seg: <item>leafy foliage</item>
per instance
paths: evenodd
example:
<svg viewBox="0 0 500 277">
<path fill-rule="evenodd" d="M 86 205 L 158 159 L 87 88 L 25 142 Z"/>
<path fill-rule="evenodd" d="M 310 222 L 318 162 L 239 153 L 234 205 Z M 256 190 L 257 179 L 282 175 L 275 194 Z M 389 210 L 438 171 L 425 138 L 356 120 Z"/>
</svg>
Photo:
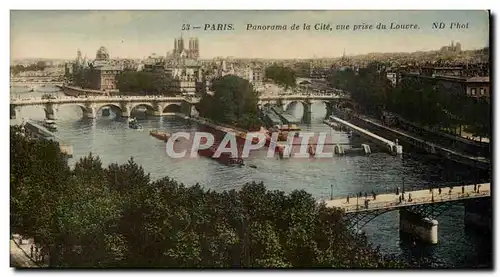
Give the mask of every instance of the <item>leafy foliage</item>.
<svg viewBox="0 0 500 277">
<path fill-rule="evenodd" d="M 171 79 L 166 75 L 161 73 L 140 71 L 123 71 L 117 78 L 117 87 L 123 95 L 169 95 L 169 88 L 171 84 Z"/>
<path fill-rule="evenodd" d="M 258 105 L 259 97 L 258 93 L 254 90 L 252 85 L 246 80 L 234 75 L 227 75 L 213 81 L 212 90 L 215 92 L 214 95 L 207 94 L 203 95 L 198 106 L 198 110 L 201 116 L 208 118 L 217 122 L 233 125 L 244 129 L 253 130 L 258 130 L 262 124 L 259 117 L 259 112 Z"/>
<path fill-rule="evenodd" d="M 490 112 L 491 106 L 487 98 L 474 98 L 463 95 L 450 95 L 448 91 L 444 92 L 440 91 L 433 85 L 429 83 L 416 83 L 409 81 L 404 82 L 396 87 L 392 87 L 386 76 L 386 72 L 380 69 L 378 63 L 372 63 L 358 73 L 350 69 L 335 72 L 329 76 L 328 80 L 331 86 L 350 92 L 352 99 L 357 102 L 359 108 L 365 112 L 379 117 L 382 111 L 391 111 L 412 122 L 439 130 L 455 130 L 463 126 L 468 126 L 464 129 L 476 136 L 489 137 L 491 133 L 490 128 Z"/>
<path fill-rule="evenodd" d="M 266 68 L 265 73 L 266 78 L 273 80 L 277 85 L 283 86 L 286 90 L 290 87 L 295 87 L 296 85 L 296 74 L 294 70 L 288 67 L 284 67 L 279 65 L 273 65 L 271 66 Z"/>
<path fill-rule="evenodd" d="M 234 190 L 219 192 L 203 189 L 197 184 L 188 188 L 167 177 L 154 182 L 131 158 L 125 165 L 112 164 L 104 169 L 99 158 L 91 155 L 83 158 L 70 171 L 55 142 L 35 141 L 25 138 L 18 127 L 12 127 L 11 132 L 11 221 L 13 232 L 34 237 L 38 244 L 49 250 L 51 267 L 215 267 L 227 268 L 258 267 L 321 267 L 354 268 L 392 267 L 401 266 L 393 260 L 385 258 L 367 242 L 365 237 L 352 233 L 345 225 L 341 211 L 318 205 L 312 196 L 303 191 L 295 191 L 286 196 L 282 191 L 267 191 L 263 184 L 247 184 L 239 191 Z"/>
<path fill-rule="evenodd" d="M 39 62 L 25 66 L 23 65 L 15 65 L 10 67 L 10 70 L 12 74 L 16 75 L 22 72 L 29 71 L 44 71 L 47 66 L 45 62 L 41 61 L 39 61 Z"/>
</svg>

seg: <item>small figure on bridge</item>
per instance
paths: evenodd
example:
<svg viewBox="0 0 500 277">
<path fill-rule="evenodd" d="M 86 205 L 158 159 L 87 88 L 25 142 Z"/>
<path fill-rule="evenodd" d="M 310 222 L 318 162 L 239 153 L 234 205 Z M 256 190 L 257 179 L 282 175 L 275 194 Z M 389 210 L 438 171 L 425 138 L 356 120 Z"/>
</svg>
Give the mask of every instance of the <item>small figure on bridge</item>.
<svg viewBox="0 0 500 277">
<path fill-rule="evenodd" d="M 368 209 L 369 201 L 368 199 L 365 199 L 365 208 Z"/>
<path fill-rule="evenodd" d="M 434 192 L 433 191 L 432 187 L 430 187 L 429 190 L 430 193 Z"/>
<path fill-rule="evenodd" d="M 347 203 L 349 203 L 349 195 L 347 195 Z"/>
<path fill-rule="evenodd" d="M 372 190 L 373 199 L 376 200 L 376 193 L 373 191 Z"/>
<path fill-rule="evenodd" d="M 399 203 L 402 203 L 402 198 L 403 197 L 399 196 Z"/>
<path fill-rule="evenodd" d="M 462 194 L 466 193 L 465 192 L 465 189 L 463 185 L 462 187 Z"/>
<path fill-rule="evenodd" d="M 408 201 L 411 202 L 412 202 L 411 192 L 410 194 L 409 192 Z"/>
<path fill-rule="evenodd" d="M 438 189 L 439 194 L 440 196 L 442 191 L 441 188 Z"/>
<path fill-rule="evenodd" d="M 452 187 L 450 187 L 449 189 L 449 193 L 451 196 L 452 192 Z"/>
<path fill-rule="evenodd" d="M 477 192 L 478 194 L 481 186 L 482 185 L 478 185 L 477 190 Z"/>
<path fill-rule="evenodd" d="M 474 184 L 474 192 L 477 192 L 477 184 Z"/>
<path fill-rule="evenodd" d="M 431 201 L 434 202 L 434 194 L 432 194 L 431 197 Z"/>
<path fill-rule="evenodd" d="M 33 258 L 34 250 L 34 248 L 33 243 L 30 248 L 30 257 Z"/>
<path fill-rule="evenodd" d="M 398 186 L 396 189 L 396 195 L 399 195 L 399 192 L 400 190 Z"/>
<path fill-rule="evenodd" d="M 368 197 L 366 191 L 364 195 L 365 199 Z"/>
</svg>

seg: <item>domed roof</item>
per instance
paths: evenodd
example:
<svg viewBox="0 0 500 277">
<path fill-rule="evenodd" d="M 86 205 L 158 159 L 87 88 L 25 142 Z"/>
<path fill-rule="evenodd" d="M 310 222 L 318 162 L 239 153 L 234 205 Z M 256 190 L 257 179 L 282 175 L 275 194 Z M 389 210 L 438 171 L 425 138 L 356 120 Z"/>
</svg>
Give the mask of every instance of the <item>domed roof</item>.
<svg viewBox="0 0 500 277">
<path fill-rule="evenodd" d="M 103 46 L 102 46 L 97 50 L 96 55 L 96 60 L 108 60 L 109 58 L 109 54 L 107 49 Z"/>
</svg>

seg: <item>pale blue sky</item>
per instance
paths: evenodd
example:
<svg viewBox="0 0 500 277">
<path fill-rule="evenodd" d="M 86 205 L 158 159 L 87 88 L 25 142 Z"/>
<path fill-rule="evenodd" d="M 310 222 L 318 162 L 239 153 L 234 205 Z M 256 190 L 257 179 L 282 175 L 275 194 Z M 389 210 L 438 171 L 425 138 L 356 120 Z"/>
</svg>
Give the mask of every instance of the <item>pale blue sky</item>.
<svg viewBox="0 0 500 277">
<path fill-rule="evenodd" d="M 438 49 L 444 45 L 449 45 L 451 41 L 460 42 L 463 49 L 477 49 L 489 45 L 489 20 L 487 11 L 11 11 L 11 55 L 12 59 L 33 57 L 54 58 L 75 58 L 77 47 L 90 58 L 94 58 L 96 50 L 101 46 L 106 46 L 112 56 L 139 58 L 146 56 L 154 52 L 163 55 L 172 50 L 174 37 L 180 37 L 182 24 L 200 25 L 218 23 L 232 23 L 235 27 L 235 31 L 206 31 L 200 30 L 182 33 L 184 37 L 195 36 L 199 38 L 201 58 L 210 58 L 218 56 L 227 56 L 257 58 L 293 58 L 334 57 L 342 55 L 343 49 L 348 54 L 360 54 L 372 52 L 407 52 Z M 317 31 L 246 31 L 246 24 L 301 24 L 329 23 L 334 27 L 338 24 L 375 24 L 379 22 L 386 23 L 418 24 L 421 29 L 411 30 L 335 31 L 331 32 Z M 449 22 L 469 23 L 469 29 L 449 30 Z M 431 30 L 432 22 L 445 22 L 448 27 L 443 30 Z"/>
</svg>

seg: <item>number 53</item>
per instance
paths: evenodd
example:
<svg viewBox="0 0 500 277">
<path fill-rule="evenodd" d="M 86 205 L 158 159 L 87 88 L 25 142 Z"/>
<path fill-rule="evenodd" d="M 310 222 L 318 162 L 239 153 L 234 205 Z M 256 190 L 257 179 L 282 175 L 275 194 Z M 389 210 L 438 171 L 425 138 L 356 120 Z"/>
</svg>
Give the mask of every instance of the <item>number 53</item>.
<svg viewBox="0 0 500 277">
<path fill-rule="evenodd" d="M 190 24 L 182 24 L 182 30 L 190 30 Z"/>
</svg>

